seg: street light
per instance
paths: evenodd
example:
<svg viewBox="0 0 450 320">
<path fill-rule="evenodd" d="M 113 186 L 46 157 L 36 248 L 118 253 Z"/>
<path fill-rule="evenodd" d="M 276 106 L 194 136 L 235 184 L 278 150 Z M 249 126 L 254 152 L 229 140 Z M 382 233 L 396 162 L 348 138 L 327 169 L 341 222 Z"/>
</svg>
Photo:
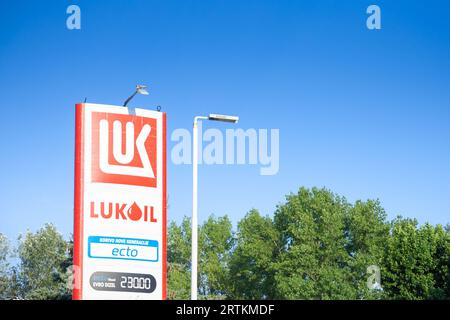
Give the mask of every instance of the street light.
<svg viewBox="0 0 450 320">
<path fill-rule="evenodd" d="M 136 89 L 134 93 L 124 102 L 123 106 L 126 107 L 129 102 L 136 94 L 149 95 L 149 93 L 146 88 L 148 87 L 145 85 L 136 85 Z"/>
<path fill-rule="evenodd" d="M 239 119 L 239 117 L 235 116 L 224 115 L 214 114 L 210 114 L 208 118 L 209 120 L 226 122 L 237 123 Z"/>
<path fill-rule="evenodd" d="M 208 116 L 198 116 L 194 117 L 193 128 L 193 178 L 192 217 L 191 225 L 192 229 L 191 256 L 191 300 L 197 300 L 198 287 L 197 284 L 198 255 L 198 240 L 197 203 L 197 180 L 198 176 L 197 172 L 198 160 L 198 120 L 208 120 L 226 122 L 237 123 L 240 117 L 227 115 L 211 114 Z"/>
</svg>

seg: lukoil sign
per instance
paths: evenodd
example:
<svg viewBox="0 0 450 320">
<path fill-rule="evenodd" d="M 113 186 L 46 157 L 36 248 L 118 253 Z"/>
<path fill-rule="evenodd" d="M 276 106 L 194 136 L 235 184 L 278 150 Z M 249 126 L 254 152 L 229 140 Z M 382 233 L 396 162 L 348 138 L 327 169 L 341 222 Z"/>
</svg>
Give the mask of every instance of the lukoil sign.
<svg viewBox="0 0 450 320">
<path fill-rule="evenodd" d="M 74 264 L 77 268 L 80 285 L 73 290 L 73 299 L 166 299 L 166 117 L 165 113 L 136 108 L 132 116 L 125 107 L 84 103 L 76 105 L 75 203 L 74 240 Z"/>
</svg>

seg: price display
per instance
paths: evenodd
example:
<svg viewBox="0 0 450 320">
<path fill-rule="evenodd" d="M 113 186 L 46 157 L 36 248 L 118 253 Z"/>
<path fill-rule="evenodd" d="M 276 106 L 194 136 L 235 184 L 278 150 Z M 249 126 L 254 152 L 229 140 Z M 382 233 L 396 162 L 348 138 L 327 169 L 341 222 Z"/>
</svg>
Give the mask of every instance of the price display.
<svg viewBox="0 0 450 320">
<path fill-rule="evenodd" d="M 131 292 L 152 293 L 156 288 L 156 281 L 155 277 L 149 274 L 128 273 L 110 272 L 104 272 L 100 271 L 92 274 L 90 278 L 90 284 L 93 289 L 101 291 L 114 291 Z"/>
</svg>

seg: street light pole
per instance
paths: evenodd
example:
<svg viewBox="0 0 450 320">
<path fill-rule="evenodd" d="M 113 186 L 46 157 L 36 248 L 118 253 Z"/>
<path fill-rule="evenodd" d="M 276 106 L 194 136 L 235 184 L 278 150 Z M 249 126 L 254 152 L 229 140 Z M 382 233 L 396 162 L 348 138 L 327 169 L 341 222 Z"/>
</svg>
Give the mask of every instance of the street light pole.
<svg viewBox="0 0 450 320">
<path fill-rule="evenodd" d="M 234 116 L 230 116 L 211 114 L 208 117 L 204 116 L 198 116 L 194 117 L 193 128 L 193 182 L 192 205 L 191 236 L 192 234 L 191 249 L 191 300 L 197 300 L 198 288 L 197 278 L 198 272 L 198 218 L 197 220 L 198 212 L 198 151 L 198 120 L 209 120 L 227 122 L 237 123 L 239 118 Z"/>
<path fill-rule="evenodd" d="M 198 224 L 197 217 L 198 213 L 197 202 L 198 193 L 197 189 L 198 185 L 198 120 L 208 119 L 209 117 L 197 116 L 194 118 L 193 129 L 193 183 L 192 206 L 193 208 L 191 225 L 192 229 L 191 236 L 192 236 L 191 247 L 191 300 L 197 300 L 198 286 L 197 282 L 198 255 Z"/>
</svg>

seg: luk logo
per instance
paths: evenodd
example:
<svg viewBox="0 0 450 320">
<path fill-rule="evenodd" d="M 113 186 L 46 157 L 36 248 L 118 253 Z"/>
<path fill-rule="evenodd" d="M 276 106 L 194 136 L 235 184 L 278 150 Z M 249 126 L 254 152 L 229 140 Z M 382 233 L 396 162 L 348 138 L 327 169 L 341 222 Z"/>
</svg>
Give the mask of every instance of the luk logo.
<svg viewBox="0 0 450 320">
<path fill-rule="evenodd" d="M 113 114 L 101 112 L 92 112 L 92 182 L 96 182 L 133 185 L 151 187 L 157 187 L 157 177 L 156 154 L 157 150 L 156 123 L 156 119 L 120 114 Z"/>
</svg>

